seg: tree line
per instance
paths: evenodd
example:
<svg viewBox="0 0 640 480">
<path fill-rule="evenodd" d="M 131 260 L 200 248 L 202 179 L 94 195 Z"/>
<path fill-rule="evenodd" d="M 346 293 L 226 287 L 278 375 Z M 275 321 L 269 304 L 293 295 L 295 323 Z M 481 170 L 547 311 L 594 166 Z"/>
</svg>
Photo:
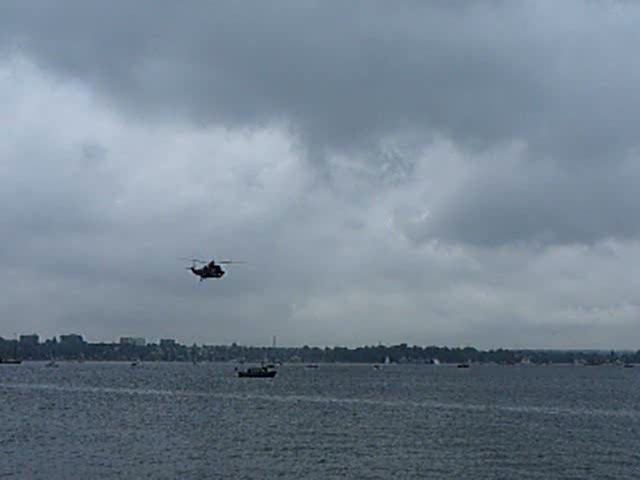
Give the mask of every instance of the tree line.
<svg viewBox="0 0 640 480">
<path fill-rule="evenodd" d="M 22 360 L 48 360 L 53 358 L 61 360 L 116 361 L 140 360 L 145 361 L 237 361 L 253 362 L 268 361 L 316 363 L 342 362 L 347 363 L 409 363 L 418 364 L 441 363 L 492 363 L 504 365 L 512 365 L 524 363 L 539 364 L 571 364 L 576 363 L 590 365 L 640 363 L 640 351 L 601 351 L 502 349 L 480 350 L 473 347 L 411 346 L 405 343 L 394 345 L 378 345 L 355 347 L 273 347 L 245 346 L 234 343 L 230 345 L 183 345 L 173 341 L 140 345 L 116 343 L 86 343 L 81 336 L 73 335 L 71 341 L 59 342 L 55 338 L 40 342 L 22 342 L 16 339 L 0 339 L 0 359 L 18 358 Z"/>
</svg>

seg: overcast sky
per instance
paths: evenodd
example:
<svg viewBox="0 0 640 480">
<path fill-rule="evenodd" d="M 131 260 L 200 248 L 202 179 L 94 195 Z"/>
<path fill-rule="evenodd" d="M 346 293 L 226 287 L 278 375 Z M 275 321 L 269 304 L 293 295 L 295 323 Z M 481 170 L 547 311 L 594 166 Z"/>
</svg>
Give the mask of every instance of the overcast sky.
<svg viewBox="0 0 640 480">
<path fill-rule="evenodd" d="M 125 335 L 175 338 L 182 342 L 270 345 L 273 334 L 281 345 L 361 345 L 373 343 L 524 348 L 640 348 L 640 61 L 640 3 L 610 0 L 285 2 L 54 1 L 0 1 L 0 336 L 37 332 L 43 337 L 78 332 L 93 341 L 109 341 Z M 223 279 L 199 283 L 182 257 L 245 259 L 247 264 L 231 266 Z"/>
</svg>

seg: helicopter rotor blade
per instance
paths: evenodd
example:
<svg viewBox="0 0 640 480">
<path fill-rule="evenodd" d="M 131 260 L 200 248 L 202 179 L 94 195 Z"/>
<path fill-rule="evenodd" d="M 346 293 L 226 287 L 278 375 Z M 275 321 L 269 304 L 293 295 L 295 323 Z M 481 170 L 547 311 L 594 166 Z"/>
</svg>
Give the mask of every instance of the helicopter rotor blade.
<svg viewBox="0 0 640 480">
<path fill-rule="evenodd" d="M 190 261 L 195 264 L 196 263 L 202 263 L 204 264 L 209 262 L 207 261 L 195 258 L 188 258 L 184 257 L 180 260 Z"/>
</svg>

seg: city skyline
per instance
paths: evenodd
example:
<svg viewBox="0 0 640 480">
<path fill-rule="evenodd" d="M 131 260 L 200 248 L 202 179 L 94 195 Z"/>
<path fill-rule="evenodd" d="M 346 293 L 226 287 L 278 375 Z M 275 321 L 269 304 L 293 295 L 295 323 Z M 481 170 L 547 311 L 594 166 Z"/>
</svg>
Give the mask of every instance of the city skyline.
<svg viewBox="0 0 640 480">
<path fill-rule="evenodd" d="M 0 335 L 0 342 L 14 342 L 32 345 L 64 342 L 90 344 L 130 345 L 142 347 L 156 345 L 170 344 L 184 347 L 197 346 L 236 346 L 245 348 L 266 349 L 296 349 L 305 348 L 324 349 L 345 348 L 350 349 L 373 348 L 379 347 L 386 348 L 401 345 L 405 345 L 414 348 L 464 349 L 469 348 L 485 351 L 503 350 L 512 351 L 545 351 L 606 352 L 624 352 L 631 353 L 640 352 L 640 347 L 632 348 L 619 348 L 603 345 L 594 348 L 566 347 L 551 348 L 531 346 L 527 347 L 511 347 L 507 345 L 485 348 L 472 344 L 438 344 L 426 341 L 383 342 L 323 345 L 304 342 L 297 344 L 282 344 L 277 341 L 277 335 L 271 338 L 270 342 L 252 344 L 240 341 L 223 342 L 217 341 L 205 341 L 196 337 L 186 342 L 178 336 L 136 335 L 116 335 L 106 338 L 92 338 L 77 332 L 60 333 L 48 336 L 33 333 L 14 333 L 11 337 Z"/>
<path fill-rule="evenodd" d="M 161 339 L 156 343 L 141 337 L 120 337 L 117 342 L 90 342 L 78 334 L 68 334 L 40 341 L 37 333 L 10 340 L 0 338 L 0 364 L 16 365 L 26 361 L 49 361 L 48 366 L 57 366 L 54 360 L 76 361 L 82 363 L 86 361 L 131 361 L 133 366 L 138 366 L 140 361 L 189 362 L 196 364 L 203 361 L 214 362 L 308 363 L 370 363 L 427 364 L 436 365 L 453 363 L 467 367 L 471 364 L 512 365 L 534 365 L 569 364 L 580 366 L 623 366 L 628 369 L 640 362 L 640 350 L 596 350 L 498 349 L 482 350 L 471 346 L 459 347 L 428 345 L 410 345 L 406 343 L 391 345 L 366 345 L 352 348 L 343 346 L 277 346 L 275 340 L 271 346 L 254 346 L 234 343 L 230 345 L 212 344 L 199 344 L 184 345 L 174 339 Z"/>
</svg>

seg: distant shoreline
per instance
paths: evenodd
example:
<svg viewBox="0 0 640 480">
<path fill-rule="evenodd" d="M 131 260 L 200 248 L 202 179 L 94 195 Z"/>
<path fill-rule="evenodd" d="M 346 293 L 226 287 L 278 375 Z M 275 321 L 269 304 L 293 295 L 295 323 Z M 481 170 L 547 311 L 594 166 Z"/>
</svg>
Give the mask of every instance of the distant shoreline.
<svg viewBox="0 0 640 480">
<path fill-rule="evenodd" d="M 156 343 L 147 343 L 144 338 L 132 337 L 122 337 L 118 343 L 90 343 L 78 334 L 65 335 L 40 342 L 38 335 L 21 335 L 18 339 L 5 339 L 0 337 L 0 360 L 16 359 L 27 360 L 119 361 L 212 362 L 257 362 L 266 360 L 290 363 L 353 363 L 374 364 L 378 363 L 441 364 L 473 363 L 506 365 L 529 364 L 544 364 L 615 365 L 640 363 L 640 351 L 576 349 L 569 350 L 539 349 L 501 349 L 481 350 L 471 347 L 411 346 L 405 343 L 390 346 L 382 345 L 355 347 L 266 347 L 244 346 L 234 343 L 230 345 L 183 345 L 172 339 L 163 339 Z"/>
</svg>

